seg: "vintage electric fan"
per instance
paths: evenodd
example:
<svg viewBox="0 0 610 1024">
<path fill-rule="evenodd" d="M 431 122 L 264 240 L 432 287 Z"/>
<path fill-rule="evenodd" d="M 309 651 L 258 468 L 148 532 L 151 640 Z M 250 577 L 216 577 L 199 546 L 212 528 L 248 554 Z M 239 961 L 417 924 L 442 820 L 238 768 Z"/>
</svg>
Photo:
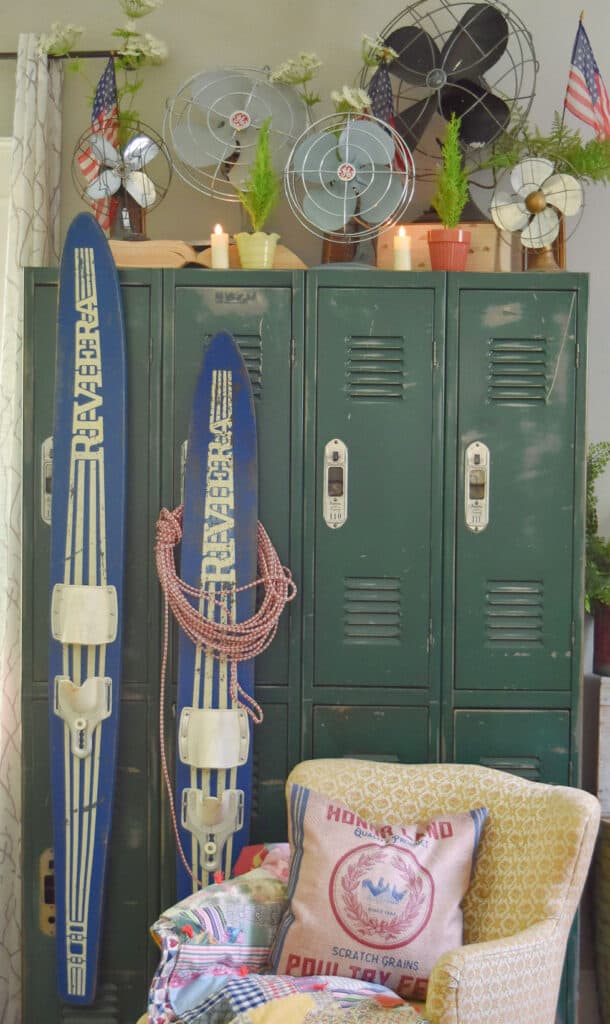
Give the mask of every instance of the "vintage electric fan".
<svg viewBox="0 0 610 1024">
<path fill-rule="evenodd" d="M 390 125 L 368 114 L 341 114 L 329 115 L 317 121 L 302 134 L 293 147 L 284 171 L 285 190 L 291 209 L 302 225 L 318 236 L 339 243 L 353 243 L 373 239 L 385 227 L 399 220 L 411 200 L 414 186 L 414 172 L 412 155 L 402 139 Z"/>
<path fill-rule="evenodd" d="M 454 114 L 461 118 L 461 138 L 467 165 L 478 166 L 477 154 L 506 129 L 514 115 L 526 116 L 533 100 L 537 65 L 530 34 L 518 17 L 502 2 L 470 3 L 459 0 L 418 0 L 402 10 L 379 34 L 383 42 L 399 54 L 387 67 L 392 85 L 395 126 L 407 145 L 422 154 L 438 157 L 437 139 L 444 136 L 444 123 Z M 360 84 L 366 89 L 376 71 L 365 67 Z"/>
<path fill-rule="evenodd" d="M 113 237 L 144 238 L 145 215 L 159 204 L 166 194 L 171 178 L 171 163 L 167 149 L 161 137 L 150 127 L 140 122 L 120 127 L 120 143 L 109 142 L 110 127 L 94 131 L 90 128 L 83 132 L 75 148 L 72 164 L 73 181 L 81 197 L 96 210 L 107 204 L 110 232 Z"/>
<path fill-rule="evenodd" d="M 556 173 L 554 164 L 545 158 L 533 157 L 523 160 L 501 178 L 493 194 L 490 207 L 491 217 L 498 228 L 519 234 L 521 244 L 528 252 L 527 261 L 528 269 L 549 270 L 558 270 L 552 247 L 560 232 L 563 218 L 570 218 L 582 212 L 584 200 L 583 186 L 575 176 L 565 173 Z"/>
<path fill-rule="evenodd" d="M 204 194 L 228 201 L 238 201 L 236 187 L 242 187 L 255 158 L 257 139 L 261 125 L 270 118 L 269 139 L 273 162 L 278 174 L 282 172 L 294 140 L 305 127 L 307 116 L 305 104 L 293 87 L 270 82 L 268 71 L 245 68 L 222 68 L 196 74 L 181 86 L 168 104 L 163 129 L 176 171 L 185 182 Z"/>
</svg>

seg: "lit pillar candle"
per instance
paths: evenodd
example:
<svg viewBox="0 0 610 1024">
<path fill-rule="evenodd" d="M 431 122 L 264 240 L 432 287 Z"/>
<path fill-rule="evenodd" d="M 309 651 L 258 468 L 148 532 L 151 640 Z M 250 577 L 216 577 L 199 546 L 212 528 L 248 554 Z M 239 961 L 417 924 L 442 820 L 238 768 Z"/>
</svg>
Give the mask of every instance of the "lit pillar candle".
<svg viewBox="0 0 610 1024">
<path fill-rule="evenodd" d="M 229 244 L 228 233 L 224 232 L 221 225 L 217 224 L 215 227 L 210 239 L 211 247 L 211 265 L 213 269 L 229 269 Z"/>
<path fill-rule="evenodd" d="M 411 241 L 410 237 L 406 233 L 406 228 L 402 225 L 395 234 L 393 243 L 394 249 L 394 270 L 411 270 L 411 251 L 410 247 Z"/>
</svg>

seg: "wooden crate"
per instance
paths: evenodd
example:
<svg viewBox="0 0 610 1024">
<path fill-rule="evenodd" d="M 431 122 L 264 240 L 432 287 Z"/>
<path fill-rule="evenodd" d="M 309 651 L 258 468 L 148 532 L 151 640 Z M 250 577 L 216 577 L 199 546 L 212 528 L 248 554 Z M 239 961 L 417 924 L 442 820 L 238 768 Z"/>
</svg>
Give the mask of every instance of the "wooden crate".
<svg viewBox="0 0 610 1024">
<path fill-rule="evenodd" d="M 517 236 L 504 232 L 500 232 L 492 222 L 473 222 L 459 225 L 471 232 L 471 246 L 466 267 L 467 271 L 514 271 L 521 270 L 521 248 Z M 411 240 L 411 266 L 414 271 L 431 270 L 427 239 L 428 230 L 435 225 L 424 223 L 404 224 L 407 234 Z M 399 226 L 395 226 L 380 234 L 377 244 L 377 266 L 381 269 L 393 269 L 393 238 Z"/>
</svg>

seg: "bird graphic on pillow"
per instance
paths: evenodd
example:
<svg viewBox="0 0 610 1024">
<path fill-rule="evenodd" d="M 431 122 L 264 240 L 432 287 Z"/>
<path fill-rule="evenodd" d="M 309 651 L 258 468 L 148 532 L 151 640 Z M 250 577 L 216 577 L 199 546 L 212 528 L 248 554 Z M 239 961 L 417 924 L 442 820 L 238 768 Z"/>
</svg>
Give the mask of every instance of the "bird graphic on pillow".
<svg viewBox="0 0 610 1024">
<path fill-rule="evenodd" d="M 384 881 L 383 875 L 375 885 L 372 879 L 367 878 L 362 881 L 361 885 L 370 892 L 372 896 L 377 897 L 383 896 L 389 893 L 389 897 L 393 902 L 398 903 L 403 899 L 406 893 L 406 889 L 401 892 L 394 886 L 390 889 L 390 885 Z"/>
</svg>

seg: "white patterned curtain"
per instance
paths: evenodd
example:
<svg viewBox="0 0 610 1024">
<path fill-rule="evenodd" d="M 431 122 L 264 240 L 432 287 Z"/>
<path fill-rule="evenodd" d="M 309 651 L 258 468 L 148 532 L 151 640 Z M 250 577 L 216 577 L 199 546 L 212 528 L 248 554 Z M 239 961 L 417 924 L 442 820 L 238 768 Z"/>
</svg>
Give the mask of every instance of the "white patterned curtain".
<svg viewBox="0 0 610 1024">
<path fill-rule="evenodd" d="M 10 189 L 5 293 L 0 332 L 0 1024 L 18 1024 L 21 1020 L 21 590 L 22 428 L 23 282 L 23 267 L 57 264 L 59 248 L 59 226 L 62 63 L 38 53 L 39 36 L 28 34 L 19 36 Z"/>
</svg>

